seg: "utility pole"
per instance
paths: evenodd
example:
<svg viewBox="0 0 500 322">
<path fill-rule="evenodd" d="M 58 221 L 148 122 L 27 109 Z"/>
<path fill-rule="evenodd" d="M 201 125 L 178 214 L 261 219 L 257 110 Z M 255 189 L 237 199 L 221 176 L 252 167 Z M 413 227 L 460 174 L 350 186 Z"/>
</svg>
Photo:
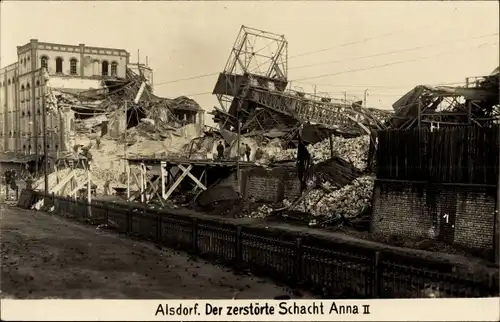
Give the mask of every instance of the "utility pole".
<svg viewBox="0 0 500 322">
<path fill-rule="evenodd" d="M 365 109 L 367 106 L 367 95 L 368 89 L 365 89 L 364 94 L 364 101 L 363 101 Z"/>
<path fill-rule="evenodd" d="M 43 143 L 44 165 L 44 184 L 45 196 L 48 196 L 49 192 L 48 173 L 49 169 L 48 158 L 47 143 L 48 145 L 47 134 L 47 125 L 46 114 L 47 112 L 45 98 L 45 88 L 46 84 L 45 77 L 42 77 L 41 97 L 42 109 L 42 117 L 43 139 Z"/>
<path fill-rule="evenodd" d="M 347 92 L 345 91 L 343 92 L 344 96 L 344 104 L 347 105 Z"/>
<path fill-rule="evenodd" d="M 127 101 L 124 101 L 124 117 L 125 121 L 124 136 L 124 150 L 123 154 L 124 158 L 124 172 L 128 171 L 127 170 L 127 159 L 126 161 L 127 155 L 127 127 L 128 123 L 127 112 L 128 109 L 127 104 L 128 106 Z M 119 126 L 118 127 L 119 129 Z"/>
</svg>

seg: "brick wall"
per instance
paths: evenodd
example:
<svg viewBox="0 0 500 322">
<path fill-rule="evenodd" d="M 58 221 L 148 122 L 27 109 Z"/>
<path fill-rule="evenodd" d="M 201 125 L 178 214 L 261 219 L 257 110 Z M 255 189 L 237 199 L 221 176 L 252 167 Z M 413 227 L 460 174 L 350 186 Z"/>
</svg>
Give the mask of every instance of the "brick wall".
<svg viewBox="0 0 500 322">
<path fill-rule="evenodd" d="M 373 232 L 389 235 L 395 235 L 436 239 L 451 244 L 459 245 L 468 248 L 490 252 L 494 250 L 496 195 L 496 187 L 484 186 L 431 184 L 427 183 L 391 182 L 377 180 L 374 187 L 373 206 L 373 213 L 371 227 Z"/>
<path fill-rule="evenodd" d="M 242 177 L 245 181 L 245 197 L 250 198 L 254 198 L 259 201 L 276 202 L 282 201 L 284 198 L 293 199 L 297 197 L 300 193 L 300 183 L 298 179 L 295 167 L 282 167 L 271 169 L 259 168 L 244 169 Z"/>
<path fill-rule="evenodd" d="M 273 202 L 277 202 L 281 201 L 285 198 L 290 199 L 296 199 L 300 194 L 300 184 L 297 175 L 295 166 L 286 166 L 288 167 L 272 168 L 254 167 L 241 169 L 241 189 L 242 195 L 246 198 L 253 198 L 257 201 Z M 233 187 L 236 191 L 237 183 L 235 172 L 219 182 L 218 187 Z"/>
</svg>

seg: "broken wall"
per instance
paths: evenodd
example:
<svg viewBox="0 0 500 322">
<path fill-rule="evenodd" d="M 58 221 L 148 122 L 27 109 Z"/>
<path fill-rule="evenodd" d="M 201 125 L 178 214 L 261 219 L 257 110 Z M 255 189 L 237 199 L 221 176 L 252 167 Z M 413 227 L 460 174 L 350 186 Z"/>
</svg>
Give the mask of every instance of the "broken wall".
<svg viewBox="0 0 500 322">
<path fill-rule="evenodd" d="M 273 203 L 281 201 L 285 199 L 296 199 L 300 194 L 300 182 L 297 175 L 296 169 L 293 165 L 284 167 L 269 169 L 261 167 L 253 167 L 241 169 L 241 178 L 240 182 L 241 186 L 241 193 L 244 198 Z M 238 182 L 234 171 L 231 175 L 223 179 L 217 186 L 231 187 L 236 191 Z"/>
<path fill-rule="evenodd" d="M 375 183 L 373 201 L 373 214 L 371 226 L 373 232 L 388 236 L 392 235 L 420 239 L 435 239 L 445 243 L 458 245 L 490 255 L 495 251 L 494 247 L 495 243 L 496 203 L 496 188 L 488 186 L 443 185 L 424 183 L 400 182 L 383 182 L 378 179 Z"/>
</svg>

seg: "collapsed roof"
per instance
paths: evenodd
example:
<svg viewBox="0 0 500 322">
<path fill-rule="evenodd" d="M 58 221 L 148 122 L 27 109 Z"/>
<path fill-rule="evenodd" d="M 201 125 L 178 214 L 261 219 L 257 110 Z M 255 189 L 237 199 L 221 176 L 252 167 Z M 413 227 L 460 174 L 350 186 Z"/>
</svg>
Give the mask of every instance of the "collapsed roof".
<svg viewBox="0 0 500 322">
<path fill-rule="evenodd" d="M 458 87 L 421 85 L 417 86 L 399 99 L 392 105 L 395 113 L 389 122 L 391 128 L 409 128 L 417 126 L 430 126 L 436 123 L 442 125 L 464 125 L 473 124 L 483 126 L 487 126 L 500 119 L 498 106 L 499 102 L 499 77 L 498 68 L 490 75 L 476 78 L 474 83 L 470 83 L 465 87 Z"/>
<path fill-rule="evenodd" d="M 138 74 L 127 68 L 126 79 L 107 79 L 103 80 L 103 88 L 99 89 L 91 89 L 83 92 L 75 93 L 71 93 L 60 90 L 52 90 L 48 102 L 59 107 L 71 108 L 75 113 L 76 119 L 85 119 L 102 115 L 110 117 L 118 110 L 127 110 L 127 117 L 128 127 L 132 127 L 138 124 L 141 119 L 150 119 L 154 123 L 156 128 L 160 131 L 164 128 L 179 127 L 191 122 L 184 116 L 195 114 L 202 110 L 200 106 L 196 101 L 183 96 L 172 99 L 160 97 L 154 94 L 151 87 L 141 73 Z"/>
</svg>

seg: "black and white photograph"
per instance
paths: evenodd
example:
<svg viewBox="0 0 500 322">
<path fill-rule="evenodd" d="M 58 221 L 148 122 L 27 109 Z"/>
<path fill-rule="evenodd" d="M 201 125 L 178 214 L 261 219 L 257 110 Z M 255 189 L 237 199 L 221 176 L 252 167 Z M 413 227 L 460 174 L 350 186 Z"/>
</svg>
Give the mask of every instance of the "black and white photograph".
<svg viewBox="0 0 500 322">
<path fill-rule="evenodd" d="M 0 1 L 0 225 L 1 259 L 0 296 L 1 300 L 67 299 L 168 300 L 251 300 L 310 301 L 329 300 L 499 298 L 500 208 L 499 2 L 488 1 Z M 318 314 L 293 304 L 287 314 Z M 152 317 L 176 308 L 166 304 L 153 309 Z M 347 314 L 357 314 L 352 307 L 340 307 Z"/>
</svg>

